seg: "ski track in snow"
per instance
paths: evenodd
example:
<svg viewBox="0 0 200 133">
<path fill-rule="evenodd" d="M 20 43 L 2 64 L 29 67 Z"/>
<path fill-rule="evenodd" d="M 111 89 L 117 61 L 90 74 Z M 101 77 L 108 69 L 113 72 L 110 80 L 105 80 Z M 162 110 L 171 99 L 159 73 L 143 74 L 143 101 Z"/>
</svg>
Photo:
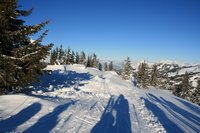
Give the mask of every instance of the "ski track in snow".
<svg viewBox="0 0 200 133">
<path fill-rule="evenodd" d="M 179 132 L 200 132 L 200 108 L 197 106 L 171 95 L 169 92 L 155 89 L 143 90 L 132 86 L 132 83 L 128 81 L 124 81 L 114 72 L 101 72 L 93 68 L 86 68 L 81 65 L 75 65 L 65 66 L 59 65 L 57 66 L 48 66 L 47 69 L 53 71 L 50 77 L 43 77 L 41 83 L 31 86 L 35 90 L 30 94 L 24 95 L 20 94 L 16 95 L 0 96 L 0 132 L 31 132 L 82 133 L 117 133 L 162 133 L 174 131 Z M 11 96 L 14 101 L 10 100 Z"/>
</svg>

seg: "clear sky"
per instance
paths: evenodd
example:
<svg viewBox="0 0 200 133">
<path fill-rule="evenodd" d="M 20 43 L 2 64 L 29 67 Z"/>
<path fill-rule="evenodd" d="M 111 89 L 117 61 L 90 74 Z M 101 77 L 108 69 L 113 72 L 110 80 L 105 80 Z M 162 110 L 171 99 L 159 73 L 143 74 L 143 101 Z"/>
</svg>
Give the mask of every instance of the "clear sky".
<svg viewBox="0 0 200 133">
<path fill-rule="evenodd" d="M 57 46 L 61 44 L 66 48 L 69 46 L 73 49 L 79 51 L 83 50 L 87 52 L 95 52 L 101 59 L 124 60 L 128 55 L 133 60 L 142 60 L 147 59 L 151 61 L 167 60 L 165 59 L 181 61 L 189 63 L 200 63 L 200 0 L 19 0 L 20 5 L 26 9 L 33 7 L 34 10 L 31 16 L 25 18 L 28 24 L 35 24 L 45 20 L 51 20 L 51 22 L 46 28 L 50 30 L 47 36 L 44 40 L 44 43 L 53 43 Z"/>
</svg>

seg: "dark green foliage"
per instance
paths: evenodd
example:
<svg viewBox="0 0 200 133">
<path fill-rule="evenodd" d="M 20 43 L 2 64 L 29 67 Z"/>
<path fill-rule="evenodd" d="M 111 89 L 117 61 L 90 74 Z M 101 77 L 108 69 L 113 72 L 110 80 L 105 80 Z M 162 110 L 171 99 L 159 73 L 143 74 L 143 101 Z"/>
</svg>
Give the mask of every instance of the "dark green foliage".
<svg viewBox="0 0 200 133">
<path fill-rule="evenodd" d="M 68 65 L 71 64 L 72 58 L 71 60 L 72 55 L 71 54 L 71 50 L 69 46 L 67 50 L 66 65 L 67 63 Z"/>
<path fill-rule="evenodd" d="M 92 59 L 92 67 L 93 67 L 97 68 L 98 64 L 98 60 L 96 54 L 94 52 Z"/>
<path fill-rule="evenodd" d="M 143 88 L 147 88 L 148 84 L 148 65 L 144 62 L 140 64 L 138 68 L 137 77 L 138 84 Z"/>
<path fill-rule="evenodd" d="M 129 80 L 131 78 L 132 74 L 132 69 L 131 62 L 129 57 L 127 57 L 126 61 L 125 59 L 125 64 L 124 64 L 122 72 L 122 78 L 125 80 Z"/>
<path fill-rule="evenodd" d="M 51 65 L 55 65 L 56 64 L 57 56 L 56 50 L 55 49 L 51 51 L 50 58 L 50 63 Z"/>
<path fill-rule="evenodd" d="M 46 67 L 45 63 L 43 61 L 46 57 L 53 44 L 46 46 L 41 45 L 42 40 L 48 31 L 45 31 L 38 39 L 33 42 L 30 41 L 30 36 L 35 34 L 43 28 L 48 22 L 48 21 L 38 24 L 32 26 L 24 25 L 24 21 L 20 18 L 27 16 L 32 13 L 32 9 L 27 11 L 18 9 L 17 0 L 1 0 L 0 5 L 0 83 L 1 93 L 5 93 L 13 90 L 18 91 L 24 86 L 28 85 L 37 80 L 39 74 L 42 74 L 42 69 Z"/>
<path fill-rule="evenodd" d="M 194 92 L 194 95 L 193 102 L 199 105 L 200 105 L 200 79 L 198 79 L 197 82 L 197 86 Z"/>
<path fill-rule="evenodd" d="M 100 62 L 98 65 L 98 68 L 101 72 L 102 70 L 102 64 Z"/>
<path fill-rule="evenodd" d="M 58 59 L 60 63 L 61 64 L 65 64 L 65 53 L 62 46 L 61 44 L 57 54 L 58 55 Z"/>
<path fill-rule="evenodd" d="M 152 69 L 151 74 L 150 85 L 156 87 L 158 86 L 159 82 L 158 80 L 159 76 L 159 72 L 157 68 L 157 65 L 154 64 Z"/>
<path fill-rule="evenodd" d="M 181 84 L 177 87 L 174 93 L 176 95 L 184 99 L 191 101 L 192 99 L 192 91 L 191 93 L 192 86 L 190 85 L 189 78 L 189 74 L 186 72 L 183 77 L 182 80 Z"/>
<path fill-rule="evenodd" d="M 109 71 L 113 71 L 113 63 L 112 60 L 109 64 Z"/>
<path fill-rule="evenodd" d="M 104 71 L 109 71 L 109 68 L 107 62 L 105 62 L 104 67 Z"/>
<path fill-rule="evenodd" d="M 87 60 L 86 67 L 93 67 L 97 68 L 98 66 L 98 62 L 99 62 L 95 53 L 87 57 Z"/>
<path fill-rule="evenodd" d="M 86 67 L 92 67 L 92 56 L 88 56 L 87 59 Z"/>
<path fill-rule="evenodd" d="M 77 51 L 75 57 L 76 55 L 76 58 L 75 61 L 76 59 L 75 63 L 78 64 L 80 63 L 80 57 L 78 52 Z"/>
<path fill-rule="evenodd" d="M 84 51 L 83 50 L 80 54 L 80 64 L 86 65 L 86 55 Z"/>
<path fill-rule="evenodd" d="M 59 47 L 54 48 L 51 52 L 50 61 L 51 66 L 52 65 L 58 64 L 65 65 L 71 65 L 71 64 L 73 65 L 74 63 L 78 64 L 82 64 L 88 67 L 93 67 L 97 68 L 99 63 L 99 59 L 98 61 L 96 54 L 95 53 L 88 56 L 87 60 L 86 57 L 86 55 L 84 51 L 83 50 L 80 54 L 77 52 L 75 52 L 68 47 L 68 49 L 63 49 L 61 44 L 61 46 Z"/>
<path fill-rule="evenodd" d="M 70 63 L 73 64 L 75 63 L 75 55 L 74 51 L 72 51 L 71 58 L 71 59 Z"/>
</svg>

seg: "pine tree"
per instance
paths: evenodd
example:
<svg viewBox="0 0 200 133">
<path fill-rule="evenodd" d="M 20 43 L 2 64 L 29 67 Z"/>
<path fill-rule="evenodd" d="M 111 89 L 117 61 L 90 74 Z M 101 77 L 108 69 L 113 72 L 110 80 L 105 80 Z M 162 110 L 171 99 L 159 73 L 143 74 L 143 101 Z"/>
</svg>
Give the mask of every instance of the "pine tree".
<svg viewBox="0 0 200 133">
<path fill-rule="evenodd" d="M 107 62 L 105 62 L 104 67 L 104 71 L 109 71 L 109 68 Z"/>
<path fill-rule="evenodd" d="M 41 44 L 42 40 L 48 32 L 46 31 L 35 41 L 31 42 L 30 36 L 35 34 L 48 24 L 48 21 L 37 24 L 32 26 L 24 25 L 25 21 L 20 18 L 25 17 L 32 13 L 32 10 L 22 10 L 18 9 L 17 0 L 1 0 L 0 5 L 0 85 L 1 93 L 5 93 L 7 91 L 13 91 L 11 90 L 19 91 L 22 87 L 30 84 L 38 79 L 39 74 L 42 74 L 43 70 L 46 66 L 43 61 L 49 53 L 52 46 L 52 44 L 45 46 Z"/>
<path fill-rule="evenodd" d="M 51 51 L 50 59 L 50 63 L 51 65 L 55 65 L 56 64 L 57 56 L 56 50 L 55 49 Z"/>
<path fill-rule="evenodd" d="M 113 71 L 113 63 L 112 60 L 109 64 L 109 71 Z"/>
<path fill-rule="evenodd" d="M 71 64 L 71 59 L 72 55 L 71 57 L 71 51 L 70 47 L 68 47 L 67 52 L 67 56 L 66 63 L 67 65 Z"/>
<path fill-rule="evenodd" d="M 65 58 L 64 60 L 65 56 L 65 53 L 61 44 L 60 47 L 58 50 L 58 57 L 59 63 L 63 65 L 64 63 L 65 65 Z"/>
<path fill-rule="evenodd" d="M 151 73 L 150 85 L 155 87 L 159 86 L 158 85 L 159 71 L 158 72 L 157 65 L 155 64 L 154 63 Z"/>
<path fill-rule="evenodd" d="M 126 58 L 125 63 L 123 67 L 122 74 L 122 78 L 125 80 L 129 80 L 132 75 L 132 71 L 131 62 L 129 57 L 127 57 L 127 60 Z"/>
<path fill-rule="evenodd" d="M 183 77 L 182 82 L 180 86 L 181 86 L 180 97 L 184 98 L 185 99 L 190 101 L 191 99 L 192 94 L 191 89 L 192 88 L 189 82 L 189 76 L 188 72 L 186 72 Z"/>
<path fill-rule="evenodd" d="M 77 51 L 75 57 L 76 55 L 76 57 L 75 61 L 76 59 L 75 63 L 77 64 L 80 64 L 80 57 L 78 52 Z"/>
<path fill-rule="evenodd" d="M 82 51 L 80 55 L 80 64 L 86 65 L 86 55 L 84 51 Z"/>
<path fill-rule="evenodd" d="M 88 56 L 87 58 L 87 62 L 86 67 L 92 67 L 92 56 Z"/>
<path fill-rule="evenodd" d="M 75 63 L 75 54 L 73 50 L 71 56 L 71 62 L 70 60 L 71 64 L 73 64 Z"/>
<path fill-rule="evenodd" d="M 144 62 L 145 63 L 141 63 L 138 68 L 137 77 L 138 84 L 143 88 L 147 88 L 148 84 L 148 72 L 147 68 L 148 70 L 148 65 Z"/>
<path fill-rule="evenodd" d="M 98 65 L 98 68 L 101 72 L 102 70 L 102 64 L 100 62 Z"/>
<path fill-rule="evenodd" d="M 97 68 L 98 64 L 98 60 L 96 54 L 94 52 L 92 60 L 92 67 L 93 67 Z"/>
<path fill-rule="evenodd" d="M 193 102 L 199 105 L 200 105 L 200 77 L 197 81 L 197 86 L 194 92 L 194 95 Z"/>
</svg>

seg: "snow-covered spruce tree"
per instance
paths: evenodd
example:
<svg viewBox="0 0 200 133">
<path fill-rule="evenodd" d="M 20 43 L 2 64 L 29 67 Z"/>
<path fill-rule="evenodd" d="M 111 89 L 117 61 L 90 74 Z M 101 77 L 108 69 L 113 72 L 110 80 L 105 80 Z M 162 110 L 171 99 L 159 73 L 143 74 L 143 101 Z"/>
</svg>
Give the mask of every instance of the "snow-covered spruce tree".
<svg viewBox="0 0 200 133">
<path fill-rule="evenodd" d="M 97 54 L 96 56 L 95 52 L 92 57 L 92 67 L 93 67 L 97 68 L 98 64 Z"/>
<path fill-rule="evenodd" d="M 84 51 L 83 50 L 80 54 L 80 64 L 86 65 L 86 55 Z"/>
<path fill-rule="evenodd" d="M 101 72 L 102 70 L 102 64 L 100 62 L 98 65 L 98 68 Z"/>
<path fill-rule="evenodd" d="M 131 62 L 129 57 L 127 57 L 127 60 L 126 58 L 125 63 L 123 67 L 122 74 L 122 78 L 125 80 L 129 80 L 130 79 L 132 75 L 132 71 Z"/>
<path fill-rule="evenodd" d="M 58 56 L 56 50 L 54 48 L 51 52 L 50 57 L 50 63 L 51 65 L 55 65 L 56 64 L 57 56 Z"/>
<path fill-rule="evenodd" d="M 109 68 L 107 62 L 105 62 L 104 67 L 104 71 L 109 71 Z"/>
<path fill-rule="evenodd" d="M 159 82 L 158 80 L 159 76 L 159 72 L 157 68 L 157 66 L 155 63 L 152 68 L 151 74 L 150 77 L 151 75 L 150 79 L 151 77 L 150 81 L 150 85 L 156 87 L 158 86 Z"/>
<path fill-rule="evenodd" d="M 112 61 L 110 62 L 108 68 L 109 66 L 109 71 L 112 71 L 113 69 L 113 62 Z"/>
<path fill-rule="evenodd" d="M 194 96 L 193 94 L 194 98 L 193 96 L 193 102 L 199 105 L 200 105 L 200 77 L 197 81 L 197 86 L 194 92 Z"/>
<path fill-rule="evenodd" d="M 59 63 L 63 65 L 64 63 L 65 65 L 65 53 L 61 44 L 60 47 L 58 51 L 58 59 Z"/>
<path fill-rule="evenodd" d="M 46 66 L 43 61 L 49 53 L 50 48 L 51 49 L 52 45 L 44 46 L 41 43 L 47 32 L 46 30 L 38 39 L 33 42 L 30 41 L 30 36 L 35 34 L 43 28 L 48 22 L 48 21 L 38 24 L 32 26 L 24 25 L 25 21 L 20 18 L 27 16 L 31 14 L 32 10 L 27 10 L 29 11 L 19 9 L 17 4 L 17 0 L 1 0 L 0 5 L 0 88 L 1 93 L 5 93 L 8 91 L 20 91 L 21 87 L 28 85 L 37 80 L 38 75 L 42 73 L 42 69 Z"/>
<path fill-rule="evenodd" d="M 139 68 L 138 66 L 137 78 L 138 83 L 140 87 L 145 88 L 147 88 L 148 84 L 148 67 L 147 63 L 143 62 L 144 63 L 140 63 Z"/>
<path fill-rule="evenodd" d="M 71 64 L 73 64 L 75 63 L 75 54 L 73 50 L 71 56 L 71 62 L 70 60 Z"/>
<path fill-rule="evenodd" d="M 183 77 L 182 82 L 180 86 L 181 87 L 180 96 L 181 98 L 191 101 L 192 99 L 192 91 L 191 93 L 192 86 L 190 84 L 189 80 L 189 76 L 188 72 L 186 72 Z"/>
<path fill-rule="evenodd" d="M 67 54 L 66 57 L 67 55 L 66 59 L 66 63 L 67 65 L 71 64 L 71 59 L 72 55 L 71 57 L 71 50 L 69 46 L 67 50 Z"/>
<path fill-rule="evenodd" d="M 92 56 L 89 56 L 88 54 L 86 67 L 92 67 Z"/>
<path fill-rule="evenodd" d="M 78 52 L 76 52 L 75 59 L 75 63 L 78 64 L 80 63 L 80 57 Z"/>
</svg>

